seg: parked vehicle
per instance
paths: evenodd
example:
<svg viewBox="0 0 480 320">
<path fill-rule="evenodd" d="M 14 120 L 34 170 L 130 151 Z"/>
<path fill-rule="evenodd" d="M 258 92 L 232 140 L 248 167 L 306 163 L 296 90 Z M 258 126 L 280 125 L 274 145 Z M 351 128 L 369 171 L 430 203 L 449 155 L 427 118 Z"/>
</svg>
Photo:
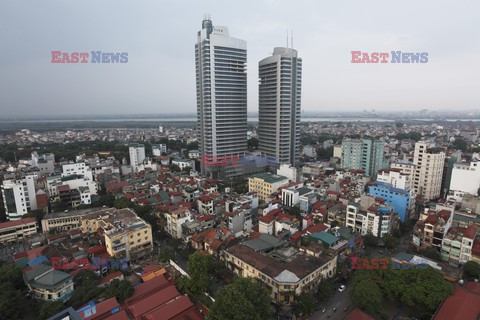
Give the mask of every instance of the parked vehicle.
<svg viewBox="0 0 480 320">
<path fill-rule="evenodd" d="M 345 285 L 341 285 L 338 290 L 340 292 L 341 292 L 345 291 L 346 287 Z"/>
</svg>

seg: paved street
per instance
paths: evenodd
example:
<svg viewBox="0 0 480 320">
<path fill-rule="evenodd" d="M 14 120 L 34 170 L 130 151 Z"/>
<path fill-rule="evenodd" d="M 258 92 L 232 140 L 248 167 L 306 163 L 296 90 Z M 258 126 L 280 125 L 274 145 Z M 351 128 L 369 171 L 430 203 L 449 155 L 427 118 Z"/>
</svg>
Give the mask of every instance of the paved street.
<svg viewBox="0 0 480 320">
<path fill-rule="evenodd" d="M 330 300 L 325 303 L 321 303 L 319 306 L 319 310 L 312 315 L 307 319 L 312 320 L 321 320 L 325 319 L 334 320 L 343 320 L 347 314 L 353 310 L 353 304 L 349 294 L 350 288 L 348 284 L 346 289 L 343 293 L 338 292 L 338 284 L 335 289 L 336 289 L 335 294 Z M 322 311 L 325 307 L 325 311 L 323 314 Z M 333 308 L 337 308 L 334 313 Z M 348 307 L 347 311 L 343 310 Z"/>
</svg>

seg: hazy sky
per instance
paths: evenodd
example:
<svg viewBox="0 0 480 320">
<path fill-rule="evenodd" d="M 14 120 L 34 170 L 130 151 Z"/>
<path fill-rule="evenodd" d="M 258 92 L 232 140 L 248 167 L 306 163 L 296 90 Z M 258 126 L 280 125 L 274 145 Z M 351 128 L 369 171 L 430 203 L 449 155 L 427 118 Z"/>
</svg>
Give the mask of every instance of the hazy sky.
<svg viewBox="0 0 480 320">
<path fill-rule="evenodd" d="M 195 88 L 194 45 L 204 12 L 210 13 L 214 25 L 228 25 L 230 35 L 248 41 L 248 111 L 258 111 L 258 61 L 270 54 L 275 46 L 286 46 L 286 29 L 294 29 L 294 45 L 303 59 L 302 109 L 308 111 L 332 111 L 373 109 L 387 111 L 430 109 L 480 109 L 480 1 L 409 0 L 395 1 L 326 1 L 278 0 L 159 1 L 85 0 L 81 1 L 49 0 L 1 0 L 0 8 L 0 116 L 22 115 L 139 113 L 196 112 Z M 374 52 L 398 50 L 409 52 L 428 52 L 429 62 L 425 64 L 351 64 L 351 50 Z M 105 52 L 128 52 L 129 61 L 125 64 L 51 64 L 51 50 L 70 52 L 89 52 L 96 49 Z"/>
</svg>

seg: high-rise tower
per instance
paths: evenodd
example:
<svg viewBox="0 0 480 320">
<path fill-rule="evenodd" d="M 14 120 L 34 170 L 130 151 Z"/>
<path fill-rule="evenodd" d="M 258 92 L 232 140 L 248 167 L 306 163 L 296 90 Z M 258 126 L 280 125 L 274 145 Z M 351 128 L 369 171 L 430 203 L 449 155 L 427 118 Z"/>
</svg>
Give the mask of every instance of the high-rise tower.
<svg viewBox="0 0 480 320">
<path fill-rule="evenodd" d="M 274 49 L 273 55 L 264 59 L 259 62 L 259 125 L 258 130 L 259 144 L 259 148 L 263 155 L 271 157 L 277 157 L 279 163 L 288 163 L 295 166 L 298 161 L 300 149 L 300 131 L 301 99 L 301 89 L 302 59 L 298 57 L 297 51 L 290 48 L 279 47 Z"/>
<path fill-rule="evenodd" d="M 202 28 L 198 33 L 197 43 L 195 45 L 196 75 L 197 109 L 197 120 L 199 144 L 199 150 L 202 155 L 208 155 L 220 157 L 226 155 L 241 155 L 247 150 L 247 84 L 246 63 L 247 59 L 246 42 L 236 38 L 230 37 L 227 27 L 213 26 L 209 17 L 205 17 L 202 23 Z M 202 166 L 202 173 L 205 173 L 206 167 Z"/>
</svg>

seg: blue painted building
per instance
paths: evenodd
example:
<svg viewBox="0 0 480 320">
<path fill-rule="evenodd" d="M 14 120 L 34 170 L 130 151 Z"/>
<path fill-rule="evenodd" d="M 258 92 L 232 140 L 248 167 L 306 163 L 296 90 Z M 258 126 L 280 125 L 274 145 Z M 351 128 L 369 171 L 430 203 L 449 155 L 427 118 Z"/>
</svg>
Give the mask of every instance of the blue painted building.
<svg viewBox="0 0 480 320">
<path fill-rule="evenodd" d="M 412 205 L 414 200 L 410 192 L 397 188 L 393 187 L 392 184 L 387 183 L 378 181 L 375 181 L 369 188 L 369 194 L 376 197 L 384 199 L 386 204 L 390 206 L 394 207 L 395 213 L 397 213 L 401 221 L 405 222 L 408 216 L 408 213 Z"/>
</svg>

